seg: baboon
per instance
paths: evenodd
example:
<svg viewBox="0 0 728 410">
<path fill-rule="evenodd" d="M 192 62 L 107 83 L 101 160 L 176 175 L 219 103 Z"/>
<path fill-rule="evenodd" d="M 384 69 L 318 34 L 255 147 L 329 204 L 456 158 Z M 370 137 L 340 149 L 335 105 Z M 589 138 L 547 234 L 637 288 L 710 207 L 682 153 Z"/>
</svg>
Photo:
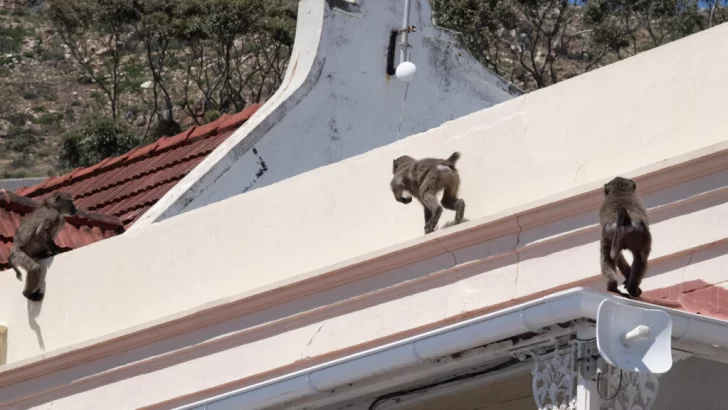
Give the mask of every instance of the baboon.
<svg viewBox="0 0 728 410">
<path fill-rule="evenodd" d="M 636 184 L 633 180 L 621 177 L 617 177 L 604 185 L 605 198 L 599 214 L 601 228 L 600 259 L 602 275 L 607 279 L 607 290 L 627 297 L 623 292 L 619 292 L 615 264 L 625 278 L 624 285 L 630 297 L 639 297 L 642 293 L 640 285 L 647 269 L 648 258 L 651 251 L 652 240 L 647 213 L 642 203 L 636 194 Z M 630 267 L 621 252 L 626 248 L 633 254 L 633 262 Z"/>
<path fill-rule="evenodd" d="M 41 206 L 36 209 L 24 218 L 15 233 L 9 261 L 16 273 L 17 279 L 22 281 L 22 275 L 18 267 L 25 268 L 27 275 L 23 295 L 30 300 L 37 302 L 43 300 L 44 294 L 40 288 L 41 276 L 41 266 L 38 260 L 60 253 L 61 249 L 55 244 L 54 240 L 59 231 L 64 227 L 66 216 L 75 215 L 77 211 L 70 194 L 57 192 L 42 201 Z"/>
<path fill-rule="evenodd" d="M 434 232 L 442 212 L 442 207 L 456 211 L 455 224 L 462 222 L 464 214 L 465 204 L 464 200 L 457 197 L 460 183 L 459 173 L 456 167 L 456 163 L 460 157 L 460 152 L 454 152 L 448 159 L 428 158 L 417 160 L 407 155 L 401 156 L 393 161 L 393 177 L 390 184 L 396 200 L 404 204 L 410 204 L 413 195 L 424 206 L 425 224 L 425 234 Z M 437 194 L 444 189 L 440 207 L 437 201 Z"/>
</svg>

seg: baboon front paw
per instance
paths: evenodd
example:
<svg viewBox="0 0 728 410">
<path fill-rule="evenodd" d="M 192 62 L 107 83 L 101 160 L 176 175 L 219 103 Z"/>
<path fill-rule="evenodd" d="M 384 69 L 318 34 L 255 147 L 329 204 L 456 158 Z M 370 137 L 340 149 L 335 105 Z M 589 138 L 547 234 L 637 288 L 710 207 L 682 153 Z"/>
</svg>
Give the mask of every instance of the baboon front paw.
<svg viewBox="0 0 728 410">
<path fill-rule="evenodd" d="M 23 295 L 28 299 L 35 302 L 39 302 L 43 300 L 44 298 L 44 294 L 41 290 L 37 290 L 33 292 L 31 292 L 23 291 Z"/>
</svg>

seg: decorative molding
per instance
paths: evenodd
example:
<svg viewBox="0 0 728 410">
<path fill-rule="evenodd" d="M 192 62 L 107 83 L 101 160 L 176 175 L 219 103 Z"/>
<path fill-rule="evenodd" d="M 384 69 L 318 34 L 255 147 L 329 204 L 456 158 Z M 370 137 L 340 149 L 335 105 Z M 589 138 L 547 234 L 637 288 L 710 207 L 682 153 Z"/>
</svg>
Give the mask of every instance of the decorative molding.
<svg viewBox="0 0 728 410">
<path fill-rule="evenodd" d="M 624 372 L 616 368 L 610 366 L 609 377 L 602 377 L 598 385 L 600 392 L 600 409 L 605 410 L 650 410 L 655 403 L 659 389 L 659 381 L 657 376 L 651 373 L 629 372 Z M 603 381 L 608 381 L 606 389 Z"/>
<path fill-rule="evenodd" d="M 541 356 L 531 351 L 526 353 L 534 358 L 534 366 L 531 372 L 532 376 L 532 391 L 536 405 L 539 410 L 577 410 L 577 397 L 576 388 L 577 382 L 576 355 L 577 349 L 575 345 Z M 520 355 L 522 361 L 526 355 Z"/>
<path fill-rule="evenodd" d="M 567 348 L 563 348 L 547 354 L 541 355 L 533 351 L 520 352 L 515 355 L 520 359 L 525 360 L 528 355 L 534 359 L 534 365 L 532 371 L 532 393 L 538 410 L 577 410 L 577 390 L 578 368 L 576 362 L 578 347 L 575 343 Z M 656 401 L 659 390 L 659 376 L 650 373 L 630 372 L 624 372 L 610 366 L 606 378 L 603 374 L 598 382 L 601 410 L 650 410 Z M 692 357 L 690 353 L 674 350 L 673 355 L 674 362 Z"/>
</svg>

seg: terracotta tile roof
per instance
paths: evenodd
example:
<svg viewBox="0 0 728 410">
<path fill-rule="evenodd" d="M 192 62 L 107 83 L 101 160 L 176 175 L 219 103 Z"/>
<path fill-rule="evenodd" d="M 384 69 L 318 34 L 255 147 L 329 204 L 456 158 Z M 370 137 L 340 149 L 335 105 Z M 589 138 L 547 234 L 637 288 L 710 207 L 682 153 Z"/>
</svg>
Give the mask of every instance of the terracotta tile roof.
<svg viewBox="0 0 728 410">
<path fill-rule="evenodd" d="M 138 148 L 118 157 L 108 158 L 91 167 L 77 169 L 65 175 L 49 178 L 37 185 L 17 190 L 16 193 L 31 198 L 41 199 L 61 190 L 73 194 L 77 207 L 119 218 L 126 228 L 132 224 L 210 153 L 258 110 L 261 105 L 251 105 L 239 113 L 232 115 L 224 115 L 214 122 L 201 126 L 194 126 L 175 136 L 163 138 L 151 144 Z"/>
<path fill-rule="evenodd" d="M 701 280 L 693 280 L 676 285 L 644 292 L 641 296 L 640 299 L 646 302 L 669 307 L 722 320 L 728 320 L 728 289 L 705 282 Z"/>
<path fill-rule="evenodd" d="M 86 211 L 80 209 L 78 215 L 67 219 L 66 225 L 56 238 L 56 245 L 65 250 L 75 249 L 118 234 L 124 232 L 123 223 L 117 218 Z M 13 236 L 24 215 L 30 212 L 39 205 L 38 201 L 19 196 L 6 190 L 0 190 L 0 271 L 9 269 L 8 259 L 12 245 Z"/>
</svg>

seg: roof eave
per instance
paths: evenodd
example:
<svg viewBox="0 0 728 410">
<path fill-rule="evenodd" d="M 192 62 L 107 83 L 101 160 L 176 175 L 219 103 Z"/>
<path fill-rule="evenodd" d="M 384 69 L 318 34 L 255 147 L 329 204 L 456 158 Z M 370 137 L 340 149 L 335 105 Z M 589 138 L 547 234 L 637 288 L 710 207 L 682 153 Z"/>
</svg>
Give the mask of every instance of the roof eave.
<svg viewBox="0 0 728 410">
<path fill-rule="evenodd" d="M 537 332 L 548 326 L 583 318 L 595 320 L 600 303 L 607 299 L 617 300 L 621 303 L 646 308 L 662 310 L 670 314 L 673 322 L 672 337 L 674 342 L 702 345 L 723 350 L 728 349 L 728 322 L 681 311 L 618 297 L 580 287 L 550 295 L 455 324 L 437 329 L 383 346 L 305 369 L 219 396 L 183 406 L 177 409 L 193 409 L 199 406 L 225 400 L 243 401 L 248 409 L 258 409 L 327 391 L 388 372 L 495 342 L 527 332 Z"/>
</svg>

